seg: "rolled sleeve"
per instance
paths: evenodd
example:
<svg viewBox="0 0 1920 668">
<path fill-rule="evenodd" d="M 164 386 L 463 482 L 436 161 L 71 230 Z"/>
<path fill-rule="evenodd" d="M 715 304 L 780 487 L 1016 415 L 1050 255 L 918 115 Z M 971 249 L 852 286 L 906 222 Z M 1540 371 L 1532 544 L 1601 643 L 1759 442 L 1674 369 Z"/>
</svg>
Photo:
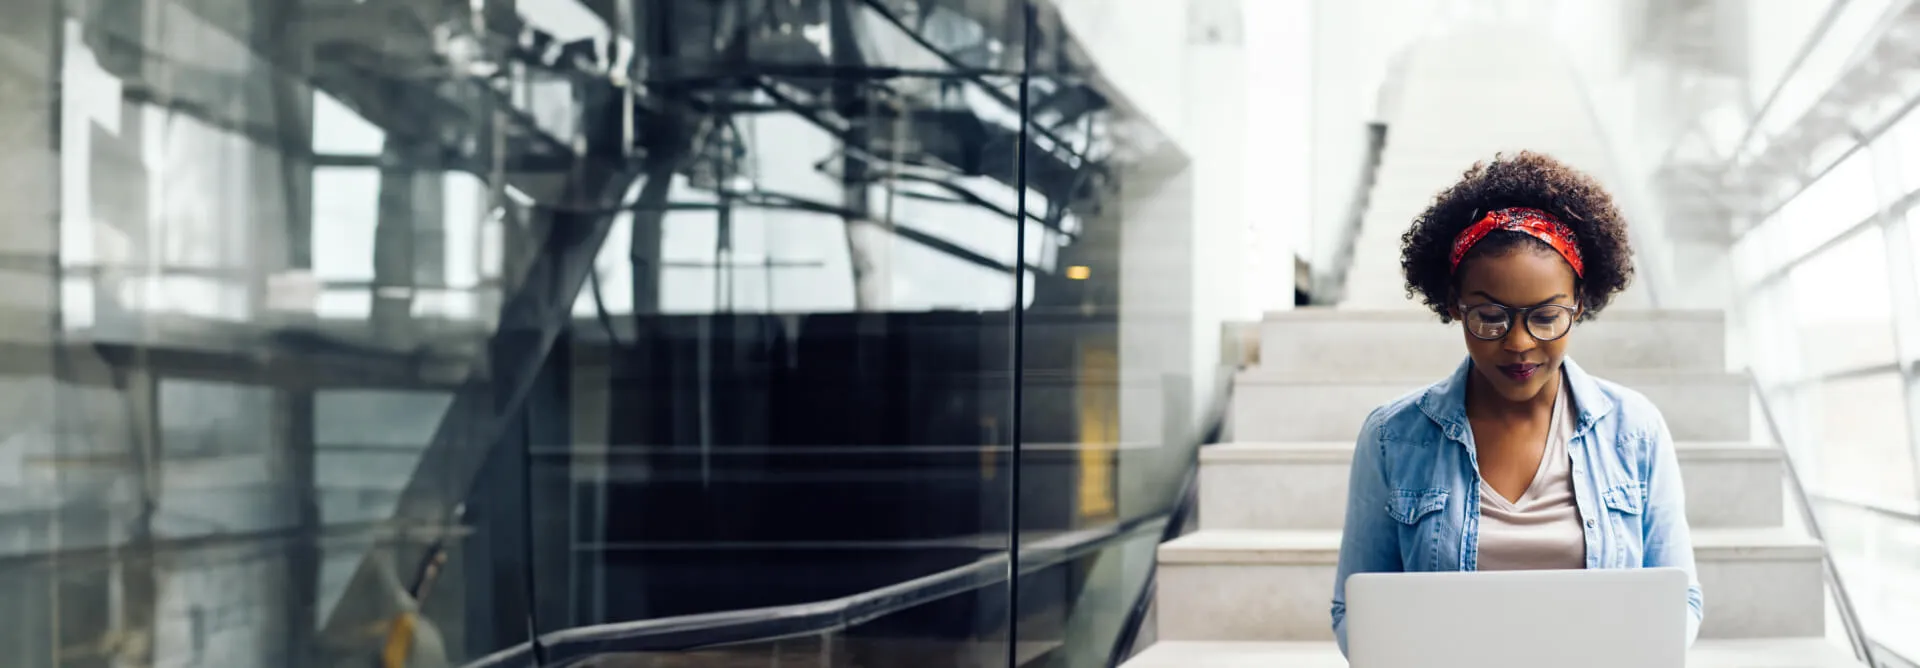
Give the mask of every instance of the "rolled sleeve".
<svg viewBox="0 0 1920 668">
<path fill-rule="evenodd" d="M 1350 470 L 1347 506 L 1331 606 L 1331 624 L 1341 652 L 1345 655 L 1347 650 L 1345 588 L 1347 577 L 1356 573 L 1403 571 L 1398 545 L 1398 534 L 1385 510 L 1388 495 L 1383 464 L 1383 443 L 1380 437 L 1382 413 L 1377 409 L 1366 421 L 1357 440 Z"/>
<path fill-rule="evenodd" d="M 1656 413 L 1651 434 L 1647 480 L 1648 510 L 1643 516 L 1644 568 L 1668 567 L 1679 568 L 1687 573 L 1689 585 L 1688 596 L 1689 619 L 1687 635 L 1689 646 L 1696 640 L 1704 616 L 1703 593 L 1698 577 L 1690 529 L 1686 516 L 1685 492 L 1672 437 L 1663 418 Z"/>
</svg>

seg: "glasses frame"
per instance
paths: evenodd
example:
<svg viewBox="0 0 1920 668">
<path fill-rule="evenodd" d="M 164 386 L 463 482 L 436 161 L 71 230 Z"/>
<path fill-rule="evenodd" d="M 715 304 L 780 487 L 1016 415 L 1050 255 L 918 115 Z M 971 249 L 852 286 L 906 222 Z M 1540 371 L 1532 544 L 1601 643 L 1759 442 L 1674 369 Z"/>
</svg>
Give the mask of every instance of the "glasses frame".
<svg viewBox="0 0 1920 668">
<path fill-rule="evenodd" d="M 1484 341 L 1498 341 L 1510 336 L 1515 330 L 1513 324 L 1516 317 L 1522 318 L 1524 328 L 1530 337 L 1539 342 L 1549 342 L 1563 338 L 1573 330 L 1578 321 L 1579 307 L 1560 304 L 1542 304 L 1526 307 L 1512 307 L 1492 302 L 1469 306 L 1463 303 L 1456 303 L 1456 307 L 1460 310 L 1460 321 L 1469 335 Z M 1468 310 L 1492 306 L 1505 312 L 1505 332 L 1498 336 L 1488 337 L 1480 335 L 1467 321 Z M 1545 309 L 1563 309 L 1568 312 L 1569 324 L 1565 331 L 1554 337 L 1542 337 L 1535 333 L 1527 317 L 1535 311 Z"/>
</svg>

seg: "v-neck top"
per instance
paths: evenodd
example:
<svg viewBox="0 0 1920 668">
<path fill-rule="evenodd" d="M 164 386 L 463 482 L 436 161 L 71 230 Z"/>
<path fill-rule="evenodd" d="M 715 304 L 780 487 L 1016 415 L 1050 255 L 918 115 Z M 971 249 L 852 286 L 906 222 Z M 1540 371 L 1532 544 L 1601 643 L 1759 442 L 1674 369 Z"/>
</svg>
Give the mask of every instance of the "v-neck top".
<svg viewBox="0 0 1920 668">
<path fill-rule="evenodd" d="M 1335 639 L 1345 650 L 1348 630 L 1347 579 L 1355 573 L 1456 572 L 1483 569 L 1481 500 L 1472 427 L 1466 408 L 1468 389 L 1479 372 L 1471 357 L 1463 354 L 1453 373 L 1426 387 L 1379 406 L 1360 426 L 1354 448 L 1338 560 L 1331 582 L 1330 616 Z M 1672 435 L 1658 407 L 1643 394 L 1587 373 L 1569 356 L 1560 365 L 1572 427 L 1566 443 L 1588 569 L 1674 568 L 1687 574 L 1688 587 L 1685 605 L 1689 642 L 1699 635 L 1705 598 L 1696 564 L 1692 533 L 1687 520 L 1685 488 Z M 1619 641 L 1601 630 L 1590 635 L 1597 642 Z M 1501 552 L 1502 539 L 1486 541 Z M 1744 498 L 1718 501 L 1744 504 Z"/>
<path fill-rule="evenodd" d="M 1556 394 L 1541 462 L 1530 484 L 1517 500 L 1509 501 L 1483 480 L 1479 483 L 1480 497 L 1479 570 L 1514 570 L 1581 569 L 1586 567 L 1586 542 L 1575 499 L 1568 443 L 1576 428 L 1569 405 L 1572 399 L 1564 380 Z"/>
</svg>

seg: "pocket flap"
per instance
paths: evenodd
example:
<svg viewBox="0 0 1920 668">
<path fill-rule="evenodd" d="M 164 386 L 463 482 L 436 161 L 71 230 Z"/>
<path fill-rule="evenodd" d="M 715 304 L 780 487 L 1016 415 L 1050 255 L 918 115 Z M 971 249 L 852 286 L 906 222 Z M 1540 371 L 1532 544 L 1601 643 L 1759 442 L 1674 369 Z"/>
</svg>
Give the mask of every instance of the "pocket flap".
<svg viewBox="0 0 1920 668">
<path fill-rule="evenodd" d="M 1620 512 L 1637 515 L 1642 513 L 1643 509 L 1644 485 L 1640 483 L 1625 483 L 1604 490 L 1602 494 L 1602 501 L 1607 507 Z"/>
<path fill-rule="evenodd" d="M 1387 512 L 1394 519 L 1404 524 L 1416 524 L 1426 515 L 1444 508 L 1450 490 L 1444 489 L 1421 489 L 1419 490 L 1392 490 L 1388 502 Z"/>
</svg>

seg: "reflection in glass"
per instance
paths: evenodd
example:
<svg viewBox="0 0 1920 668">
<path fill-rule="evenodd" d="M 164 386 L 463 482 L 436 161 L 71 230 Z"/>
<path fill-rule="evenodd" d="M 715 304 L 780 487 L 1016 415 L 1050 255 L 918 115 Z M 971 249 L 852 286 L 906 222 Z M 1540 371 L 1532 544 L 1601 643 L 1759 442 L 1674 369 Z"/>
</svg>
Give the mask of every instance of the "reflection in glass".
<svg viewBox="0 0 1920 668">
<path fill-rule="evenodd" d="M 1920 622 L 1920 546 L 1920 526 L 1910 520 L 1887 515 L 1869 508 L 1839 500 L 1825 500 L 1816 507 L 1830 547 L 1868 634 L 1877 642 L 1901 656 L 1911 656 L 1920 651 L 1920 639 L 1905 631 Z M 1907 504 L 1909 516 L 1920 510 L 1920 506 Z"/>
<path fill-rule="evenodd" d="M 563 641 L 615 627 L 625 654 L 807 656 L 826 665 L 1000 665 L 1005 658 L 1075 664 L 1103 657 L 1134 603 L 1200 432 L 1213 379 L 1195 376 L 1192 312 L 1162 275 L 1187 264 L 1185 158 L 1101 90 L 1056 16 L 1029 2 L 717 2 L 320 3 L 298 0 L 68 4 L 31 0 L 10 8 L 4 81 L 21 101 L 4 112 L 15 226 L 5 240 L 0 443 L 0 652 L 26 668 L 123 665 L 309 667 L 353 665 L 453 666 L 529 652 L 589 651 Z"/>
</svg>

